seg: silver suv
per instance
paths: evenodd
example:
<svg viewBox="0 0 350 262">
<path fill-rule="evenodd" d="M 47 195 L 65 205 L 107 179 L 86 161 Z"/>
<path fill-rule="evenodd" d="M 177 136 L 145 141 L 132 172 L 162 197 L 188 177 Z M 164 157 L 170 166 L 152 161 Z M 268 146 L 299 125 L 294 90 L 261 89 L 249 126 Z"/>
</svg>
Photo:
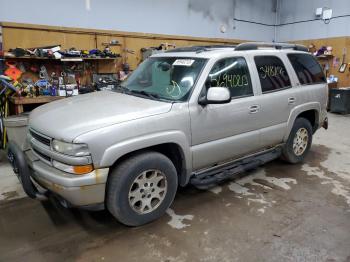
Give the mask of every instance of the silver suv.
<svg viewBox="0 0 350 262">
<path fill-rule="evenodd" d="M 305 47 L 297 45 L 260 43 L 244 43 L 237 46 L 203 46 L 180 48 L 152 56 L 141 64 L 126 81 L 113 91 L 102 91 L 50 103 L 34 110 L 30 116 L 28 136 L 28 148 L 22 152 L 14 142 L 9 145 L 9 156 L 27 194 L 32 198 L 45 199 L 49 194 L 57 197 L 64 206 L 94 209 L 106 208 L 121 222 L 127 225 L 138 226 L 159 218 L 172 203 L 178 187 L 191 184 L 199 188 L 207 188 L 279 157 L 290 163 L 299 163 L 304 159 L 311 146 L 313 134 L 317 129 L 328 125 L 326 113 L 327 99 L 327 83 L 321 67 Z"/>
</svg>

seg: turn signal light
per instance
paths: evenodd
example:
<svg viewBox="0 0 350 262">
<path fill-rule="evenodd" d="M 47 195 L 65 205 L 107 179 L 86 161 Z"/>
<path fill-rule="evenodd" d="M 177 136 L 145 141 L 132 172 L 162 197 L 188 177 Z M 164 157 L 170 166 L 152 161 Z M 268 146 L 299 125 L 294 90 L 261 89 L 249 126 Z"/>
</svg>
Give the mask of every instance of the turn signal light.
<svg viewBox="0 0 350 262">
<path fill-rule="evenodd" d="M 88 164 L 90 165 L 77 166 L 73 166 L 73 172 L 76 174 L 81 175 L 79 174 L 84 174 L 92 172 L 94 170 L 92 164 Z"/>
<path fill-rule="evenodd" d="M 92 172 L 94 169 L 92 164 L 85 165 L 75 166 L 68 165 L 57 161 L 53 160 L 53 166 L 58 169 L 65 172 L 73 174 L 80 175 L 86 174 Z"/>
</svg>

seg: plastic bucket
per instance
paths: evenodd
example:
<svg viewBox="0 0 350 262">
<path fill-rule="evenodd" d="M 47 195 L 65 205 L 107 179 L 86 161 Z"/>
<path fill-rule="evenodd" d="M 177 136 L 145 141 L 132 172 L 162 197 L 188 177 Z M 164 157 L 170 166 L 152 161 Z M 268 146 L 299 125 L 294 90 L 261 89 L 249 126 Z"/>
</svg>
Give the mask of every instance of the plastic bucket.
<svg viewBox="0 0 350 262">
<path fill-rule="evenodd" d="M 8 117 L 4 119 L 4 126 L 6 127 L 8 139 L 9 141 L 13 141 L 23 150 L 27 149 L 28 148 L 26 140 L 27 133 L 28 127 L 29 113 L 24 113 L 22 114 Z"/>
</svg>

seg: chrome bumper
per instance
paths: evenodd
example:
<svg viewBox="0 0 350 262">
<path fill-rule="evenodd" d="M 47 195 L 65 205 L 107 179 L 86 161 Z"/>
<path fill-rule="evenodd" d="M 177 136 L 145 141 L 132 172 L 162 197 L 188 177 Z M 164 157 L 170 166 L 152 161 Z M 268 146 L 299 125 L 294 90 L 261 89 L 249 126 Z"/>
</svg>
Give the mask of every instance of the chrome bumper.
<svg viewBox="0 0 350 262">
<path fill-rule="evenodd" d="M 40 186 L 56 194 L 66 201 L 68 206 L 83 206 L 98 205 L 104 203 L 105 197 L 105 192 L 106 184 L 109 168 L 97 169 L 85 175 L 73 175 L 59 170 L 43 162 L 31 150 L 25 151 L 25 156 L 28 165 L 32 171 L 31 176 Z"/>
<path fill-rule="evenodd" d="M 91 156 L 77 157 L 68 156 L 54 151 L 51 145 L 52 139 L 29 128 L 27 135 L 28 149 L 24 153 L 24 160 L 22 166 L 29 167 L 29 174 L 24 176 L 28 178 L 26 183 L 22 183 L 23 187 L 27 184 L 32 184 L 37 187 L 34 183 L 28 182 L 30 179 L 41 187 L 57 196 L 65 206 L 75 206 L 80 207 L 84 206 L 99 205 L 103 204 L 105 199 L 105 189 L 109 168 L 97 169 L 89 173 L 82 175 L 78 175 L 67 173 L 58 169 L 53 166 L 53 160 L 72 165 L 84 165 L 92 163 Z M 31 188 L 28 192 L 32 191 L 36 192 L 38 188 Z M 23 152 L 18 152 L 17 155 L 23 155 Z M 34 194 L 28 194 L 31 198 Z"/>
</svg>

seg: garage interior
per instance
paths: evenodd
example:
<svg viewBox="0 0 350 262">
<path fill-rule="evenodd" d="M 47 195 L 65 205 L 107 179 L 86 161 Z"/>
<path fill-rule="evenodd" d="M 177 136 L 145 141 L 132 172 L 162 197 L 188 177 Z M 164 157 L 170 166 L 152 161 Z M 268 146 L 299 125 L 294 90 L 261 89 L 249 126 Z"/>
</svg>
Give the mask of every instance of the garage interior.
<svg viewBox="0 0 350 262">
<path fill-rule="evenodd" d="M 36 0 L 10 3 L 0 0 L 0 75 L 11 77 L 11 81 L 3 80 L 0 84 L 1 119 L 7 128 L 7 135 L 1 137 L 0 164 L 0 261 L 329 261 L 350 261 L 350 138 L 348 131 L 350 124 L 350 6 L 349 0 L 237 0 L 123 1 L 69 0 L 53 1 Z M 128 227 L 118 222 L 107 210 L 93 211 L 65 207 L 53 197 L 45 201 L 36 201 L 27 196 L 7 157 L 7 142 L 12 139 L 22 139 L 11 133 L 25 125 L 29 113 L 39 106 L 95 92 L 104 92 L 118 86 L 149 56 L 188 46 L 209 46 L 222 45 L 235 46 L 245 42 L 260 42 L 298 44 L 307 47 L 321 65 L 328 82 L 328 129 L 319 129 L 314 135 L 310 152 L 301 164 L 291 165 L 278 159 L 205 190 L 200 190 L 192 186 L 179 187 L 174 201 L 161 218 L 149 224 L 137 227 Z M 17 90 L 11 93 L 4 82 L 9 83 Z M 67 117 L 75 117 L 67 111 Z"/>
</svg>

